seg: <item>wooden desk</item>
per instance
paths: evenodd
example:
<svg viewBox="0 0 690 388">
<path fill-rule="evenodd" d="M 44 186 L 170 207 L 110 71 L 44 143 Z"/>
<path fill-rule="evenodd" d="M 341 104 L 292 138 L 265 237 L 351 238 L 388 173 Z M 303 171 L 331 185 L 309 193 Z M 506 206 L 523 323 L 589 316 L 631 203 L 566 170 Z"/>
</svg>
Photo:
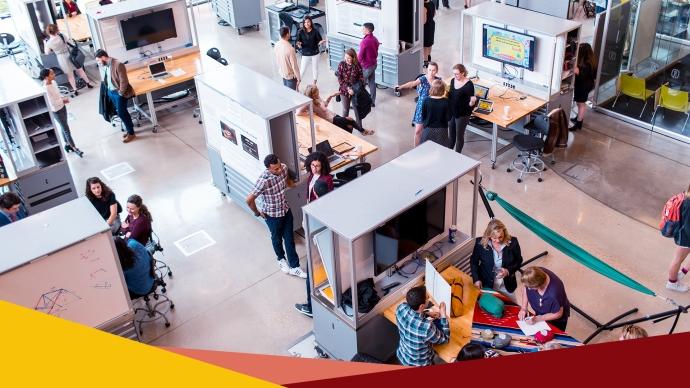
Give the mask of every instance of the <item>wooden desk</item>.
<svg viewBox="0 0 690 388">
<path fill-rule="evenodd" d="M 8 178 L 0 178 L 0 187 L 3 187 L 8 185 L 16 181 Z"/>
<path fill-rule="evenodd" d="M 470 341 L 472 336 L 472 326 L 475 304 L 480 293 L 480 290 L 473 286 L 471 277 L 455 267 L 450 266 L 440 274 L 447 280 L 458 277 L 463 277 L 464 291 L 463 300 L 465 301 L 464 310 L 461 316 L 453 318 L 449 318 L 450 330 L 450 338 L 448 343 L 434 346 L 436 353 L 446 362 L 450 363 L 454 361 L 462 347 Z M 404 298 L 384 311 L 384 316 L 393 323 L 396 323 L 396 317 L 395 313 L 398 306 L 404 302 Z"/>
<path fill-rule="evenodd" d="M 492 169 L 495 168 L 496 159 L 499 152 L 506 150 L 511 143 L 498 137 L 498 126 L 506 128 L 534 112 L 548 102 L 528 95 L 522 100 L 519 99 L 522 94 L 514 90 L 501 86 L 489 83 L 482 80 L 477 80 L 472 83 L 490 88 L 488 97 L 493 103 L 493 111 L 489 114 L 484 114 L 473 112 L 473 115 L 492 123 L 492 132 L 490 137 L 481 129 L 468 126 L 471 131 L 485 137 L 490 138 L 492 142 L 491 151 L 491 157 Z M 504 107 L 510 106 L 509 118 L 504 117 Z M 499 151 L 498 143 L 500 143 L 504 146 Z"/>
<path fill-rule="evenodd" d="M 158 126 L 156 110 L 161 109 L 173 104 L 178 104 L 183 101 L 179 100 L 157 105 L 155 107 L 152 92 L 168 88 L 187 81 L 193 80 L 195 76 L 201 73 L 201 57 L 199 51 L 177 57 L 173 54 L 173 59 L 166 62 L 166 69 L 171 76 L 164 79 L 154 80 L 151 76 L 148 66 L 131 70 L 127 73 L 130 84 L 134 90 L 135 96 L 146 95 L 148 107 L 148 114 L 142 107 L 135 103 L 135 107 L 139 112 L 150 120 L 153 126 L 153 132 L 157 132 Z M 185 74 L 177 75 L 172 75 L 172 73 L 181 69 Z"/>
<path fill-rule="evenodd" d="M 62 19 L 57 19 L 57 25 L 60 31 L 76 41 L 84 41 L 89 40 L 92 38 L 88 23 L 86 14 L 83 13 L 76 16 Z"/>
<path fill-rule="evenodd" d="M 378 147 L 370 143 L 355 135 L 351 134 L 346 131 L 323 119 L 314 115 L 314 123 L 317 143 L 326 140 L 330 142 L 331 146 L 335 146 L 341 143 L 346 142 L 355 147 L 354 149 L 342 155 L 356 158 L 352 159 L 345 158 L 345 161 L 337 165 L 331 166 L 332 170 L 340 169 L 358 160 L 363 161 L 366 156 L 378 150 Z M 297 115 L 297 135 L 300 155 L 308 156 L 308 148 L 312 147 L 311 138 L 310 122 L 308 116 Z M 361 155 L 356 152 L 357 146 L 361 146 Z"/>
</svg>

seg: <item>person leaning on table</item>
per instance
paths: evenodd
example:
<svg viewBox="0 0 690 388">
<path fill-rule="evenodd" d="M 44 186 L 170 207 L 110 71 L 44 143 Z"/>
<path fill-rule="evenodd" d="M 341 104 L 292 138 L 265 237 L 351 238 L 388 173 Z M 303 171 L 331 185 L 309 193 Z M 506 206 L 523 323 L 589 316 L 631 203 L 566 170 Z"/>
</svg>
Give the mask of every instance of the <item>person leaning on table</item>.
<svg viewBox="0 0 690 388">
<path fill-rule="evenodd" d="M 449 321 L 446 315 L 446 305 L 442 301 L 439 306 L 434 306 L 426 311 L 427 296 L 425 286 L 419 286 L 410 289 L 406 295 L 406 302 L 400 304 L 396 310 L 396 320 L 400 339 L 396 355 L 401 364 L 405 366 L 424 366 L 433 364 L 434 353 L 433 345 L 444 344 L 449 341 L 450 333 Z M 433 320 L 426 319 L 432 317 Z"/>
<path fill-rule="evenodd" d="M 519 302 L 521 309 L 517 316 L 521 320 L 525 319 L 529 323 L 534 323 L 540 321 L 545 321 L 559 329 L 565 331 L 570 313 L 570 306 L 564 286 L 563 282 L 552 272 L 547 269 L 540 267 L 532 267 L 525 269 L 522 273 L 521 280 L 525 287 L 522 287 Z M 528 317 L 528 309 L 530 306 L 535 313 L 535 316 Z"/>
<path fill-rule="evenodd" d="M 470 260 L 472 280 L 478 288 L 492 288 L 512 298 L 517 285 L 515 274 L 521 266 L 523 261 L 520 246 L 516 237 L 512 237 L 505 226 L 500 220 L 492 219 L 488 224 L 482 237 L 477 238 Z"/>
</svg>

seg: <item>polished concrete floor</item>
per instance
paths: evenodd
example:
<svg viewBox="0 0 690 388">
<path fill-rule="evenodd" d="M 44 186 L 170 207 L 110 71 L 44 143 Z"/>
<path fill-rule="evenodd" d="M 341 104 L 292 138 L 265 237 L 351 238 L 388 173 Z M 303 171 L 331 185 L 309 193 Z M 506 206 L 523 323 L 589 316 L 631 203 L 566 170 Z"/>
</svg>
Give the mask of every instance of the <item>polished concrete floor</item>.
<svg viewBox="0 0 690 388">
<path fill-rule="evenodd" d="M 140 193 L 154 216 L 154 227 L 166 249 L 165 258 L 176 273 L 167 290 L 176 305 L 171 328 L 165 329 L 162 324 L 145 326 L 144 340 L 156 345 L 285 355 L 288 347 L 311 329 L 311 320 L 294 311 L 292 304 L 305 301 L 304 281 L 281 273 L 273 255 L 266 226 L 221 195 L 212 185 L 202 126 L 192 116 L 191 107 L 185 106 L 160 115 L 161 131 L 154 134 L 146 127 L 141 127 L 136 140 L 129 144 L 121 143 L 119 129 L 111 127 L 97 115 L 97 91 L 91 90 L 77 97 L 68 107 L 75 119 L 71 122 L 76 143 L 86 154 L 83 160 L 69 154 L 70 166 L 78 186 L 104 168 L 123 162 L 131 164 L 136 171 L 109 183 L 122 202 L 132 193 Z M 497 170 L 487 168 L 489 143 L 469 134 L 464 154 L 482 161 L 483 184 L 540 221 L 648 287 L 683 304 L 690 304 L 690 294 L 675 294 L 664 289 L 666 267 L 673 254 L 673 242 L 660 236 L 653 223 L 667 196 L 687 186 L 689 146 L 651 136 L 602 115 L 591 115 L 586 130 L 572 134 L 571 147 L 557 158 L 565 165 L 581 163 L 595 172 L 581 182 L 567 178 L 565 169 L 558 169 L 565 179 L 550 169 L 539 184 L 532 176 L 519 185 L 505 168 L 515 155 L 513 149 L 500 156 Z M 539 261 L 563 278 L 571 301 L 602 322 L 635 306 L 644 315 L 673 308 L 667 302 L 632 291 L 583 267 L 545 244 L 494 205 L 497 216 L 505 221 L 513 234 L 519 237 L 526 258 L 548 249 L 550 255 Z M 218 26 L 208 4 L 196 8 L 202 52 L 216 46 L 229 61 L 244 64 L 279 81 L 265 30 L 238 35 L 234 29 Z M 369 140 L 381 148 L 368 160 L 376 167 L 411 149 L 414 134 L 409 122 L 414 108 L 413 92 L 396 98 L 390 90 L 380 90 L 376 107 L 364 124 L 377 130 Z M 453 11 L 441 10 L 437 16 L 437 37 L 432 56 L 440 65 L 442 76 L 449 77 L 451 66 L 459 60 L 458 33 L 461 1 L 453 0 Z M 199 230 L 205 230 L 217 244 L 187 258 L 172 243 Z M 568 330 L 575 338 L 585 339 L 595 328 L 577 313 L 573 313 Z M 336 81 L 323 55 L 318 84 L 328 93 L 336 90 Z M 670 328 L 669 320 L 655 325 L 643 324 L 651 334 L 662 334 Z M 469 225 L 469 202 L 462 199 L 461 230 Z M 690 320 L 683 315 L 678 330 L 690 331 Z M 471 184 L 462 184 L 461 198 L 470 198 Z M 615 339 L 618 333 L 599 335 L 598 341 Z M 487 220 L 486 213 L 480 208 L 480 231 Z M 305 253 L 300 240 L 299 254 Z"/>
</svg>

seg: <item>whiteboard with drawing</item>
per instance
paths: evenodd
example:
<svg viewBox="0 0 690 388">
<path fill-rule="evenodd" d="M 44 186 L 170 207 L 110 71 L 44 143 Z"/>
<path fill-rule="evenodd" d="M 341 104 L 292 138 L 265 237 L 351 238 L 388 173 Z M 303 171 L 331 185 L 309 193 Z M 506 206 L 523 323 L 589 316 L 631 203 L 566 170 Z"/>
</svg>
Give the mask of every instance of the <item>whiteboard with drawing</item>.
<svg viewBox="0 0 690 388">
<path fill-rule="evenodd" d="M 132 308 L 125 282 L 109 228 L 86 198 L 81 198 L 14 223 L 0 229 L 0 245 L 7 254 L 0 267 L 0 299 L 89 326 L 105 329 L 120 318 L 131 314 Z"/>
</svg>

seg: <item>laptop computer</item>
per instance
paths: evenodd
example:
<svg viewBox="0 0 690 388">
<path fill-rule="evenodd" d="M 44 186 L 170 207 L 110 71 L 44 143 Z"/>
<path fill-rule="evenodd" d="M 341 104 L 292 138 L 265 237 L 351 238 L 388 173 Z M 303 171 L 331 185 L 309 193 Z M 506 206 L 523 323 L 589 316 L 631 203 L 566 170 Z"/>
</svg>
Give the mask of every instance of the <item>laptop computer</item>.
<svg viewBox="0 0 690 388">
<path fill-rule="evenodd" d="M 159 62 L 157 63 L 149 64 L 149 70 L 151 74 L 152 78 L 156 79 L 161 78 L 166 78 L 170 76 L 170 74 L 168 73 L 164 62 Z"/>
<path fill-rule="evenodd" d="M 493 110 L 493 101 L 486 99 L 480 99 L 477 107 L 474 111 L 481 114 L 489 115 Z"/>
<path fill-rule="evenodd" d="M 335 153 L 330 144 L 328 140 L 324 140 L 316 145 L 315 150 L 321 152 L 325 154 L 331 166 L 336 165 L 342 163 L 345 159 L 340 155 Z M 310 146 L 309 150 L 310 154 L 312 152 L 312 148 Z"/>
<path fill-rule="evenodd" d="M 488 98 L 489 88 L 480 85 L 474 84 L 474 88 L 475 96 L 479 99 L 486 99 Z"/>
</svg>

